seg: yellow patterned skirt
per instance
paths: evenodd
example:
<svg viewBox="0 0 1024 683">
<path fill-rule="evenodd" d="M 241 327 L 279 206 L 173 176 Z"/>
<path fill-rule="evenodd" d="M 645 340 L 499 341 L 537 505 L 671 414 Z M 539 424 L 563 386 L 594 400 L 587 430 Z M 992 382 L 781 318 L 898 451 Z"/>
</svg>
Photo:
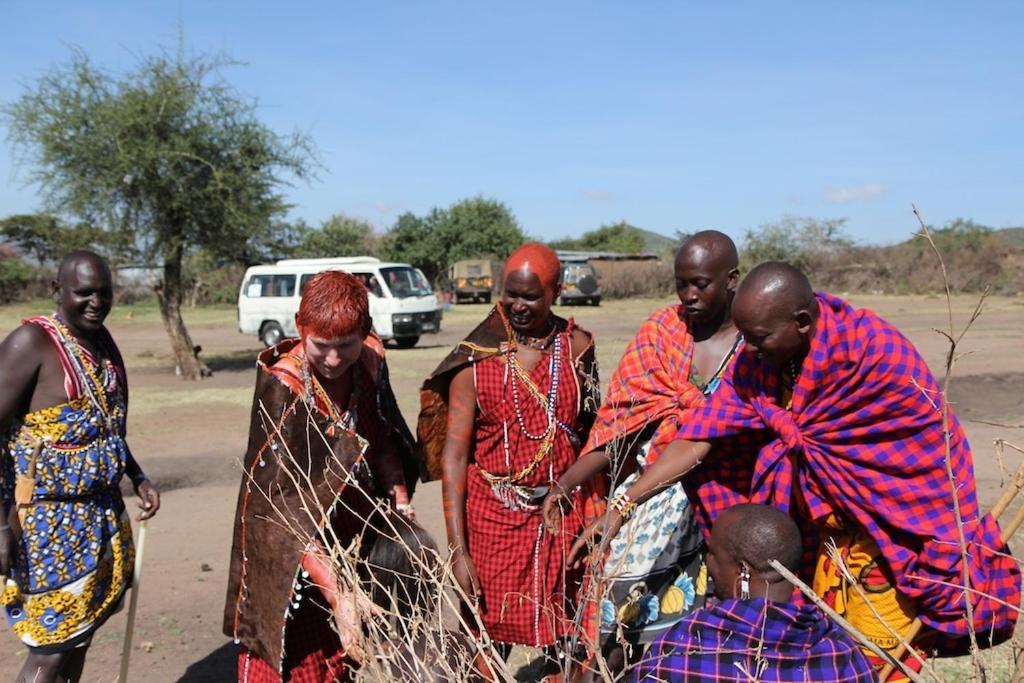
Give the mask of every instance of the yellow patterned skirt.
<svg viewBox="0 0 1024 683">
<path fill-rule="evenodd" d="M 43 652 L 54 652 L 76 647 L 86 642 L 94 631 L 112 614 L 118 609 L 124 594 L 131 582 L 134 563 L 134 549 L 129 519 L 126 512 L 122 511 L 117 521 L 117 530 L 99 555 L 99 559 L 93 571 L 57 588 L 37 593 L 25 593 L 15 580 L 8 578 L 0 596 L 0 603 L 15 634 L 28 646 Z"/>
</svg>

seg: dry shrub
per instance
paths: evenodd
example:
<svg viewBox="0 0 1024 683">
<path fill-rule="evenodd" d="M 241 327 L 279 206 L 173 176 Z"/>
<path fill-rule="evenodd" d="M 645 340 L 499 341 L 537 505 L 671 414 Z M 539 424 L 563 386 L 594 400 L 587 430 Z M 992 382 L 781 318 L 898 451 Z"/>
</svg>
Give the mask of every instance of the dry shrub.
<svg viewBox="0 0 1024 683">
<path fill-rule="evenodd" d="M 658 260 L 647 260 L 643 261 L 591 261 L 598 275 L 603 297 L 611 299 L 640 298 L 660 298 L 673 295 L 675 291 L 673 265 L 670 261 Z"/>
<path fill-rule="evenodd" d="M 746 272 L 756 264 L 768 260 L 786 261 L 806 272 L 816 287 L 826 290 L 900 294 L 929 294 L 943 291 L 943 278 L 940 265 L 931 256 L 929 244 L 916 236 L 898 244 L 882 246 L 859 245 L 844 234 L 845 219 L 823 220 L 808 218 L 786 217 L 779 221 L 747 232 L 741 252 L 742 271 Z M 1012 295 L 1024 291 L 1024 241 L 1016 238 L 1016 231 L 998 231 L 958 218 L 945 227 L 930 230 L 935 242 L 945 256 L 951 291 L 958 293 L 979 293 L 988 288 L 994 293 Z"/>
</svg>

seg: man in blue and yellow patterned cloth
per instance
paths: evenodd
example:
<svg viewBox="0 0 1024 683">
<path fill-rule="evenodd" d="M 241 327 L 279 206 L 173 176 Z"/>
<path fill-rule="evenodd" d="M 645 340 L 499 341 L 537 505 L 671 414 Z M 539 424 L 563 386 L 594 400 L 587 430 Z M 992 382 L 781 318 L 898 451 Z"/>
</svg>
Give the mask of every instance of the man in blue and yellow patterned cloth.
<svg viewBox="0 0 1024 683">
<path fill-rule="evenodd" d="M 86 652 L 96 630 L 118 607 L 131 581 L 134 553 L 130 525 L 118 484 L 127 473 L 141 500 L 141 520 L 153 516 L 160 506 L 159 495 L 134 460 L 125 440 L 128 391 L 123 360 L 103 323 L 112 307 L 112 278 L 107 264 L 95 253 L 77 250 L 62 260 L 54 287 L 56 312 L 26 320 L 0 344 L 0 422 L 5 430 L 0 438 L 0 575 L 4 575 L 0 603 L 9 625 L 30 651 L 17 680 L 44 683 L 80 680 Z"/>
</svg>

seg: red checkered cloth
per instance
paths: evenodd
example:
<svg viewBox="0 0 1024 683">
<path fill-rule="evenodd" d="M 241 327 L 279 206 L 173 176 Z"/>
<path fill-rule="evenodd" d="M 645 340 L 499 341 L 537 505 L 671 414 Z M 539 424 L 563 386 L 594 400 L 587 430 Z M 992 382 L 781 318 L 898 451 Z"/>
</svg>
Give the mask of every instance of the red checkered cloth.
<svg viewBox="0 0 1024 683">
<path fill-rule="evenodd" d="M 582 452 L 586 453 L 604 447 L 618 438 L 634 434 L 649 424 L 661 420 L 651 440 L 651 463 L 663 447 L 672 441 L 678 431 L 684 411 L 703 402 L 703 392 L 690 382 L 694 340 L 690 334 L 682 305 L 672 305 L 657 311 L 646 320 L 628 346 L 611 378 L 607 395 L 600 408 L 586 444 Z"/>
<path fill-rule="evenodd" d="M 822 522 L 833 512 L 865 529 L 878 545 L 896 580 L 898 589 L 916 603 L 922 622 L 954 640 L 967 634 L 961 575 L 962 559 L 950 485 L 946 473 L 942 419 L 944 398 L 933 376 L 911 343 L 890 325 L 868 310 L 855 310 L 840 298 L 818 293 L 820 316 L 793 395 L 791 411 L 779 406 L 781 371 L 750 353 L 741 354 L 723 385 L 677 434 L 680 439 L 704 440 L 741 435 L 768 436 L 755 461 L 728 462 L 712 457 L 701 468 L 739 470 L 730 475 L 737 482 L 749 474 L 751 501 L 791 510 L 795 486 L 800 488 L 813 521 Z M 1001 638 L 1011 635 L 1020 599 L 1020 573 L 993 518 L 979 511 L 970 449 L 960 424 L 950 412 L 951 461 L 969 553 L 969 572 L 977 631 Z M 702 500 L 712 519 L 734 502 L 725 496 Z M 950 652 L 963 643 L 946 642 Z"/>
<path fill-rule="evenodd" d="M 329 683 L 345 680 L 348 666 L 339 638 L 329 623 L 329 614 L 321 607 L 308 600 L 300 609 L 292 613 L 285 630 L 285 647 L 284 678 L 275 667 L 243 646 L 239 654 L 238 669 L 238 679 L 240 683 Z"/>
<path fill-rule="evenodd" d="M 517 472 L 532 462 L 541 442 L 527 435 L 543 435 L 549 420 L 544 408 L 509 368 L 506 351 L 483 359 L 473 365 L 478 404 L 473 461 L 467 472 L 466 526 L 468 547 L 482 586 L 481 618 L 492 640 L 538 647 L 550 645 L 571 632 L 572 607 L 579 576 L 565 566 L 564 558 L 581 526 L 580 518 L 566 516 L 562 533 L 554 535 L 543 530 L 540 507 L 530 510 L 508 508 L 498 499 L 479 469 L 501 476 Z M 579 445 L 581 384 L 574 369 L 570 346 L 573 325 L 572 321 L 556 338 L 557 353 L 542 358 L 529 376 L 540 392 L 548 396 L 556 376 L 554 416 L 560 424 L 550 454 L 519 485 L 530 487 L 551 486 L 577 458 Z"/>
</svg>

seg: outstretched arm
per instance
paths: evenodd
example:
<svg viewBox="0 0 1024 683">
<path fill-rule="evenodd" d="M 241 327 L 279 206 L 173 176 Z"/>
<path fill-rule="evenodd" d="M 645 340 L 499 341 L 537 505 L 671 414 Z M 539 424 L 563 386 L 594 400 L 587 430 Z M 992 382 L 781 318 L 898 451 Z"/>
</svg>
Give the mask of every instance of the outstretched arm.
<svg viewBox="0 0 1024 683">
<path fill-rule="evenodd" d="M 625 493 L 626 499 L 636 506 L 642 504 L 655 495 L 681 480 L 686 474 L 700 464 L 712 448 L 710 442 L 677 440 L 667 446 L 658 459 L 646 469 L 634 484 L 629 487 Z M 580 566 L 584 549 L 595 546 L 601 539 L 614 537 L 625 521 L 619 509 L 613 504 L 607 514 L 596 520 L 588 526 L 570 549 L 568 560 L 573 566 Z"/>
<path fill-rule="evenodd" d="M 476 412 L 476 397 L 472 365 L 459 371 L 452 380 L 449 387 L 449 401 L 446 440 L 442 456 L 442 490 L 446 528 L 455 577 L 466 595 L 471 597 L 478 594 L 479 584 L 473 564 L 468 554 L 465 520 L 467 471 L 470 450 L 472 445 Z"/>
<path fill-rule="evenodd" d="M 559 528 L 558 522 L 563 511 L 563 506 L 568 505 L 571 494 L 579 486 L 601 472 L 605 471 L 610 466 L 610 459 L 605 450 L 594 450 L 583 455 L 562 475 L 544 500 L 542 513 L 546 529 L 551 533 L 557 533 Z"/>
</svg>

